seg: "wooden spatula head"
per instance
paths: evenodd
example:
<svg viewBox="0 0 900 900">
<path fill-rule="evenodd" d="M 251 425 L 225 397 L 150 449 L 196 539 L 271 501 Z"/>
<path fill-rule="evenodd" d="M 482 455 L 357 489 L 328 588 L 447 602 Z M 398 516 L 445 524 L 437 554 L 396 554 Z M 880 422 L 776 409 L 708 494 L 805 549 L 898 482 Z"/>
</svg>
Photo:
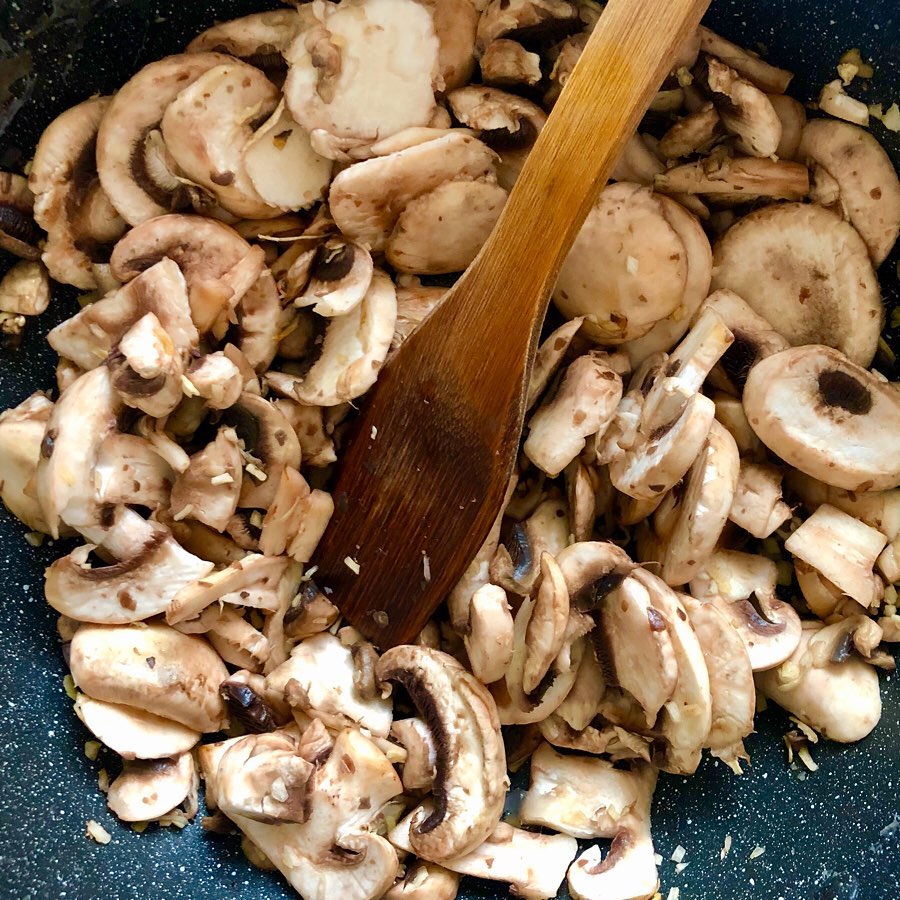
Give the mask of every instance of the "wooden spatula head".
<svg viewBox="0 0 900 900">
<path fill-rule="evenodd" d="M 578 230 L 629 136 L 633 133 L 680 44 L 697 25 L 710 0 L 611 0 L 527 160 L 493 234 L 472 265 L 382 372 L 366 400 L 342 458 L 334 495 L 335 512 L 316 554 L 316 581 L 345 616 L 376 644 L 384 648 L 413 639 L 457 581 L 482 544 L 500 508 L 515 461 L 522 424 L 527 380 L 539 331 L 559 268 Z"/>
</svg>

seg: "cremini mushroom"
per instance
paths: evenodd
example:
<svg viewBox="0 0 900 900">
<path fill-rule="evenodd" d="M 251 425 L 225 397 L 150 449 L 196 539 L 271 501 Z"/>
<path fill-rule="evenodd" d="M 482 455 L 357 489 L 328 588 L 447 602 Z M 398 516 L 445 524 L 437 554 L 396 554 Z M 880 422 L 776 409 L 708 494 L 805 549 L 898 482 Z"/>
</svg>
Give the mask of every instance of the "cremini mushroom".
<svg viewBox="0 0 900 900">
<path fill-rule="evenodd" d="M 503 678 L 513 652 L 513 620 L 505 591 L 497 585 L 487 584 L 475 591 L 470 602 L 468 628 L 463 637 L 471 670 L 483 684 L 489 684 Z"/>
<path fill-rule="evenodd" d="M 793 76 L 790 72 L 767 63 L 755 54 L 727 40 L 704 26 L 700 26 L 699 30 L 701 51 L 710 54 L 725 63 L 761 89 L 772 94 L 784 94 Z"/>
<path fill-rule="evenodd" d="M 527 50 L 518 42 L 508 39 L 498 39 L 491 42 L 485 49 L 479 61 L 482 78 L 485 84 L 504 86 L 526 85 L 533 86 L 541 80 L 540 55 Z"/>
<path fill-rule="evenodd" d="M 41 249 L 37 246 L 39 235 L 33 216 L 34 197 L 27 180 L 23 176 L 8 172 L 0 172 L 0 248 L 26 260 L 38 260 L 41 255 Z"/>
<path fill-rule="evenodd" d="M 92 698 L 134 707 L 177 722 L 199 732 L 216 732 L 226 724 L 227 718 L 223 703 L 218 693 L 219 684 L 227 678 L 227 670 L 216 652 L 200 637 L 182 634 L 163 624 L 135 625 L 85 625 L 78 629 L 70 645 L 70 668 L 76 685 Z"/>
<path fill-rule="evenodd" d="M 382 751 L 357 730 L 348 729 L 340 732 L 328 757 L 312 766 L 313 777 L 306 783 L 287 782 L 278 774 L 289 765 L 299 776 L 304 758 L 298 755 L 300 741 L 289 732 L 248 736 L 205 746 L 199 756 L 207 787 L 207 803 L 220 809 L 263 851 L 298 893 L 305 897 L 354 897 L 369 900 L 383 896 L 395 880 L 399 864 L 393 847 L 369 827 L 386 803 L 403 790 L 400 780 Z M 276 820 L 246 816 L 245 812 L 260 808 L 265 800 L 268 806 L 281 806 L 287 816 Z"/>
<path fill-rule="evenodd" d="M 836 204 L 862 237 L 876 266 L 882 263 L 894 245 L 900 232 L 900 181 L 886 152 L 874 137 L 864 129 L 844 122 L 824 118 L 809 122 L 803 130 L 798 152 L 798 157 L 824 170 L 837 184 L 839 196 Z"/>
<path fill-rule="evenodd" d="M 763 539 L 768 537 L 792 517 L 791 507 L 782 499 L 781 473 L 776 467 L 743 460 L 740 465 L 740 472 L 734 497 L 728 517 L 733 522 L 757 539 Z"/>
<path fill-rule="evenodd" d="M 196 79 L 213 68 L 232 63 L 232 57 L 218 53 L 192 53 L 172 56 L 153 62 L 139 70 L 110 100 L 101 121 L 96 140 L 97 169 L 101 185 L 115 208 L 126 222 L 135 225 L 178 208 L 187 207 L 198 191 L 177 173 L 159 130 L 160 122 L 169 104 Z"/>
<path fill-rule="evenodd" d="M 153 760 L 176 757 L 191 750 L 200 739 L 200 733 L 178 722 L 163 718 L 135 707 L 97 700 L 83 693 L 78 693 L 74 706 L 76 714 L 85 726 L 95 737 L 125 760 L 142 759 Z"/>
<path fill-rule="evenodd" d="M 460 874 L 493 881 L 508 882 L 516 896 L 536 900 L 555 897 L 565 876 L 565 871 L 577 852 L 577 844 L 574 838 L 557 834 L 541 834 L 523 830 L 501 821 L 477 847 L 450 860 L 442 861 L 442 865 Z M 388 835 L 393 845 L 402 851 L 416 852 L 416 827 L 419 814 L 417 810 L 403 819 Z M 427 812 L 431 805 L 422 805 Z"/>
<path fill-rule="evenodd" d="M 594 900 L 598 897 L 620 900 L 649 900 L 656 894 L 659 884 L 653 847 L 648 831 L 622 831 L 614 839 L 605 858 L 598 843 L 587 848 L 568 869 L 568 888 L 575 900 Z"/>
<path fill-rule="evenodd" d="M 438 41 L 438 67 L 444 93 L 470 81 L 475 63 L 475 39 L 479 16 L 478 4 L 473 3 L 469 0 L 419 0 L 432 14 L 433 25 Z"/>
<path fill-rule="evenodd" d="M 812 650 L 812 641 L 828 627 L 819 622 L 805 622 L 799 644 L 793 655 L 779 666 L 756 675 L 758 691 L 831 740 L 846 744 L 860 740 L 870 733 L 880 719 L 882 706 L 876 670 L 861 658 L 851 656 L 840 661 L 816 660 Z"/>
<path fill-rule="evenodd" d="M 110 809 L 123 822 L 143 822 L 157 820 L 184 802 L 195 785 L 196 776 L 192 754 L 185 752 L 173 758 L 132 761 L 127 761 L 120 775 L 110 785 L 106 800 Z"/>
<path fill-rule="evenodd" d="M 29 174 L 29 186 L 34 195 L 34 219 L 48 234 L 41 255 L 44 263 L 55 280 L 88 290 L 100 287 L 94 263 L 107 258 L 105 248 L 116 241 L 125 229 L 125 225 L 99 182 L 94 159 L 98 128 L 111 104 L 110 97 L 94 97 L 62 113 L 45 129 L 37 146 Z"/>
<path fill-rule="evenodd" d="M 884 593 L 884 585 L 873 571 L 874 564 L 888 540 L 880 531 L 827 504 L 823 504 L 785 541 L 785 550 L 812 567 L 865 609 L 878 603 Z"/>
<path fill-rule="evenodd" d="M 421 646 L 394 647 L 383 654 L 376 667 L 376 675 L 380 682 L 393 682 L 406 689 L 433 734 L 436 750 L 436 772 L 432 792 L 434 807 L 428 811 L 421 805 L 412 813 L 408 838 L 412 850 L 426 860 L 443 863 L 474 851 L 492 833 L 499 823 L 508 784 L 504 751 L 495 704 L 485 688 L 454 659 L 445 653 Z"/>
<path fill-rule="evenodd" d="M 793 345 L 823 344 L 837 348 L 858 365 L 868 366 L 875 353 L 883 315 L 881 295 L 866 245 L 853 227 L 831 211 L 814 204 L 785 203 L 764 207 L 742 218 L 721 237 L 715 246 L 712 288 L 728 288 L 739 295 Z"/>
<path fill-rule="evenodd" d="M 744 406 L 750 425 L 767 446 L 800 471 L 833 486 L 852 491 L 889 490 L 900 483 L 900 461 L 892 438 L 900 428 L 900 396 L 892 385 L 883 382 L 836 350 L 822 346 L 804 346 L 785 350 L 759 362 L 752 368 L 744 389 Z"/>
<path fill-rule="evenodd" d="M 316 25 L 301 33 L 284 53 L 290 69 L 283 88 L 287 105 L 296 121 L 310 132 L 319 129 L 334 137 L 368 144 L 411 126 L 428 125 L 435 108 L 434 89 L 439 86 L 439 45 L 432 16 L 424 6 L 411 0 L 344 0 L 339 4 L 315 8 Z"/>
<path fill-rule="evenodd" d="M 622 395 L 622 378 L 606 361 L 606 355 L 595 351 L 578 358 L 569 365 L 556 393 L 533 414 L 528 423 L 529 432 L 523 448 L 525 455 L 539 468 L 551 477 L 557 476 L 583 451 L 588 435 L 602 436 L 613 418 Z"/>
<path fill-rule="evenodd" d="M 0 312 L 28 316 L 41 314 L 48 308 L 50 297 L 50 289 L 47 271 L 40 262 L 24 260 L 12 266 L 0 281 Z"/>
<path fill-rule="evenodd" d="M 391 736 L 403 746 L 407 753 L 403 766 L 401 775 L 404 788 L 408 791 L 430 789 L 435 778 L 437 751 L 432 732 L 423 719 L 414 717 L 393 721 L 391 728 Z"/>
<path fill-rule="evenodd" d="M 34 393 L 16 407 L 0 412 L 0 499 L 11 513 L 30 528 L 43 533 L 51 533 L 45 513 L 35 494 L 34 481 L 48 423 L 54 407 L 53 403 L 42 393 Z"/>
<path fill-rule="evenodd" d="M 690 593 L 699 600 L 712 602 L 725 614 L 745 644 L 754 672 L 770 669 L 783 663 L 795 650 L 800 639 L 801 623 L 796 611 L 788 604 L 777 599 L 775 592 L 777 573 L 776 563 L 766 557 L 730 550 L 717 550 L 706 563 L 703 570 L 690 581 Z"/>
</svg>

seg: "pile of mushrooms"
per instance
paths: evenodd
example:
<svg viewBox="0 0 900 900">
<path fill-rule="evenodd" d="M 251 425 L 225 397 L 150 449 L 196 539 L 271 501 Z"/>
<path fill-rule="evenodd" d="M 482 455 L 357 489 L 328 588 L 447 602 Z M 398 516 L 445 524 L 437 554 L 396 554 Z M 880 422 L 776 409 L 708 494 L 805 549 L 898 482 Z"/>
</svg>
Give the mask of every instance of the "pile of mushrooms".
<svg viewBox="0 0 900 900">
<path fill-rule="evenodd" d="M 0 247 L 21 257 L 0 283 L 0 327 L 12 334 L 51 303 L 51 280 L 82 290 L 79 310 L 48 334 L 59 357 L 56 391 L 35 393 L 0 416 L 0 496 L 35 538 L 75 538 L 79 546 L 47 568 L 45 588 L 72 675 L 75 714 L 122 765 L 106 799 L 121 821 L 183 825 L 196 814 L 198 777 L 206 784 L 207 828 L 240 833 L 249 860 L 280 872 L 302 897 L 454 898 L 462 874 L 508 883 L 519 897 L 553 898 L 566 878 L 573 898 L 651 898 L 659 888 L 649 814 L 658 773 L 692 774 L 706 749 L 739 775 L 760 694 L 832 741 L 859 741 L 880 719 L 878 669 L 894 668 L 882 641 L 900 641 L 900 389 L 872 367 L 885 315 L 876 274 L 900 232 L 900 183 L 885 152 L 867 130 L 832 117 L 812 117 L 785 93 L 792 75 L 702 27 L 687 41 L 565 261 L 531 379 L 522 454 L 501 515 L 444 607 L 412 644 L 380 652 L 346 621 L 309 564 L 334 508 L 329 488 L 355 409 L 387 360 L 444 296 L 429 276 L 463 271 L 480 249 L 602 9 L 594 0 L 319 0 L 215 25 L 178 54 L 145 66 L 112 97 L 94 97 L 59 116 L 46 130 L 25 175 L 0 174 Z M 530 760 L 530 785 L 513 826 L 504 817 L 509 775 Z"/>
</svg>

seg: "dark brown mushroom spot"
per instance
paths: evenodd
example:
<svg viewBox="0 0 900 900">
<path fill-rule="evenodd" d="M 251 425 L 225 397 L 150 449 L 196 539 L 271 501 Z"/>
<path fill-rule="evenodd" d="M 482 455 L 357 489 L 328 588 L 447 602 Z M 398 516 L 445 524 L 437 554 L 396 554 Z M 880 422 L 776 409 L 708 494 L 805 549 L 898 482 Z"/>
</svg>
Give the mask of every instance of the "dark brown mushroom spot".
<svg viewBox="0 0 900 900">
<path fill-rule="evenodd" d="M 786 622 L 771 622 L 762 616 L 750 601 L 746 600 L 735 601 L 734 606 L 736 611 L 745 622 L 751 631 L 762 636 L 773 636 L 782 633 L 786 627 Z"/>
<path fill-rule="evenodd" d="M 587 612 L 598 609 L 606 596 L 618 588 L 626 577 L 625 573 L 612 571 L 585 585 L 572 597 L 572 601 L 578 610 Z"/>
<path fill-rule="evenodd" d="M 534 559 L 530 542 L 526 528 L 522 523 L 504 523 L 505 536 L 502 542 L 508 552 L 513 568 L 513 577 L 517 582 L 528 576 L 534 563 Z"/>
<path fill-rule="evenodd" d="M 739 329 L 732 329 L 734 336 L 734 342 L 726 349 L 719 362 L 731 381 L 739 388 L 743 388 L 752 366 L 758 361 L 760 349 L 758 342 L 749 334 Z"/>
<path fill-rule="evenodd" d="M 35 245 L 40 236 L 40 232 L 29 211 L 21 209 L 0 199 L 0 232 L 17 241 L 30 245 Z"/>
<path fill-rule="evenodd" d="M 854 651 L 853 632 L 847 632 L 842 635 L 836 644 L 830 658 L 830 662 L 838 664 L 846 662 Z"/>
<path fill-rule="evenodd" d="M 44 436 L 41 442 L 40 449 L 40 454 L 43 459 L 50 459 L 54 449 L 55 441 L 58 436 L 58 431 L 55 429 L 49 429 Z"/>
<path fill-rule="evenodd" d="M 225 680 L 220 686 L 219 691 L 220 695 L 225 702 L 232 716 L 237 720 L 251 733 L 265 733 L 274 731 L 277 727 L 273 711 L 267 702 L 249 686 L 233 680 Z"/>
<path fill-rule="evenodd" d="M 165 386 L 166 380 L 165 372 L 151 378 L 142 377 L 125 361 L 125 357 L 115 348 L 110 354 L 107 360 L 107 365 L 112 374 L 112 385 L 120 393 L 135 397 L 144 397 L 151 396 L 157 393 Z"/>
<path fill-rule="evenodd" d="M 483 130 L 480 135 L 480 140 L 496 152 L 500 153 L 530 148 L 534 143 L 538 134 L 538 129 L 529 119 L 521 118 L 517 130 L 502 128 Z"/>
<path fill-rule="evenodd" d="M 228 409 L 223 416 L 224 423 L 234 428 L 239 438 L 244 444 L 244 448 L 252 453 L 258 448 L 262 434 L 260 423 L 257 417 L 246 407 L 239 402 Z"/>
<path fill-rule="evenodd" d="M 647 607 L 647 615 L 650 625 L 651 631 L 656 632 L 661 632 L 666 630 L 665 620 L 657 610 L 652 607 Z"/>
<path fill-rule="evenodd" d="M 663 438 L 675 425 L 678 422 L 679 416 L 670 421 L 659 426 L 652 431 L 649 436 L 649 442 L 657 442 Z"/>
<path fill-rule="evenodd" d="M 608 853 L 602 860 L 590 865 L 588 860 L 582 860 L 577 864 L 584 868 L 587 875 L 598 875 L 613 869 L 634 845 L 634 837 L 630 831 L 624 830 L 617 833 L 613 839 Z"/>
<path fill-rule="evenodd" d="M 210 180 L 215 184 L 219 186 L 228 186 L 234 183 L 235 177 L 235 173 L 230 171 L 224 172 L 214 172 L 210 174 Z"/>
<path fill-rule="evenodd" d="M 871 391 L 850 374 L 839 370 L 827 370 L 820 373 L 818 377 L 818 389 L 820 397 L 824 404 L 829 407 L 842 409 L 854 415 L 865 415 L 870 411 L 873 403 Z"/>
<path fill-rule="evenodd" d="M 117 597 L 119 604 L 125 609 L 131 611 L 136 611 L 136 602 L 127 588 L 123 588 L 118 591 Z"/>
<path fill-rule="evenodd" d="M 366 853 L 365 849 L 357 850 L 334 845 L 329 852 L 329 858 L 335 863 L 348 866 L 355 866 L 359 864 L 364 860 Z"/>
<path fill-rule="evenodd" d="M 97 566 L 86 569 L 79 568 L 80 577 L 92 581 L 103 581 L 109 579 L 116 579 L 124 575 L 131 573 L 150 560 L 155 551 L 164 543 L 167 537 L 166 529 L 159 529 L 148 539 L 135 555 L 128 559 L 104 566 Z"/>
<path fill-rule="evenodd" d="M 351 244 L 335 243 L 329 242 L 318 246 L 311 267 L 312 278 L 325 282 L 338 281 L 348 275 L 352 269 L 355 258 L 355 247 Z"/>
</svg>

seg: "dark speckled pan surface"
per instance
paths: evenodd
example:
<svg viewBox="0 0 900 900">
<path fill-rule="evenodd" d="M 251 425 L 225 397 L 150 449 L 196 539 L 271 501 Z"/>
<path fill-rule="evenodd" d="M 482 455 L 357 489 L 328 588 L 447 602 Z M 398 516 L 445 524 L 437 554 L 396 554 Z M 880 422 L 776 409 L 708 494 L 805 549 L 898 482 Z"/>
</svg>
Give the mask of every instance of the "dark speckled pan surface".
<svg viewBox="0 0 900 900">
<path fill-rule="evenodd" d="M 251 868 L 234 838 L 205 835 L 196 823 L 181 833 L 152 829 L 140 836 L 115 822 L 95 784 L 104 758 L 92 763 L 82 753 L 88 734 L 76 719 L 62 687 L 64 669 L 54 629 L 54 617 L 42 598 L 42 569 L 61 551 L 50 543 L 34 550 L 23 540 L 24 528 L 0 509 L 0 898 L 199 900 L 222 897 L 258 900 L 293 896 L 280 878 Z M 788 720 L 772 709 L 758 717 L 759 732 L 747 741 L 753 766 L 741 779 L 708 758 L 695 778 L 661 777 L 652 816 L 656 846 L 665 861 L 661 866 L 662 894 L 677 885 L 684 900 L 723 898 L 894 900 L 900 899 L 900 686 L 896 675 L 883 679 L 884 716 L 873 736 L 855 747 L 820 746 L 813 752 L 821 769 L 805 778 L 787 766 L 781 741 Z M 96 92 L 110 93 L 144 63 L 182 48 L 191 36 L 214 22 L 265 7 L 264 0 L 0 0 L 0 168 L 15 168 L 28 159 L 40 132 L 57 113 Z M 876 75 L 865 97 L 880 101 L 900 100 L 900 0 L 716 0 L 707 21 L 726 35 L 753 48 L 761 42 L 770 59 L 799 73 L 791 92 L 805 101 L 833 74 L 841 52 L 855 46 L 876 61 Z M 17 351 L 0 350 L 0 408 L 16 404 L 37 388 L 51 387 L 53 358 L 43 338 L 48 329 L 74 311 L 72 295 L 58 289 L 52 306 Z M 505 897 L 505 888 L 467 880 L 461 898 Z M 89 817 L 103 824 L 113 836 L 110 845 L 100 847 L 83 836 Z M 880 273 L 891 305 L 897 302 L 896 254 Z M 687 868 L 677 875 L 669 858 L 677 845 L 685 847 Z M 900 141 L 887 135 L 894 161 L 900 163 Z M 719 860 L 726 834 L 732 837 L 731 854 Z M 759 845 L 766 853 L 750 861 L 750 853 Z M 885 140 L 885 130 L 876 124 L 873 133 Z M 0 257 L 0 272 L 11 261 Z"/>
</svg>

